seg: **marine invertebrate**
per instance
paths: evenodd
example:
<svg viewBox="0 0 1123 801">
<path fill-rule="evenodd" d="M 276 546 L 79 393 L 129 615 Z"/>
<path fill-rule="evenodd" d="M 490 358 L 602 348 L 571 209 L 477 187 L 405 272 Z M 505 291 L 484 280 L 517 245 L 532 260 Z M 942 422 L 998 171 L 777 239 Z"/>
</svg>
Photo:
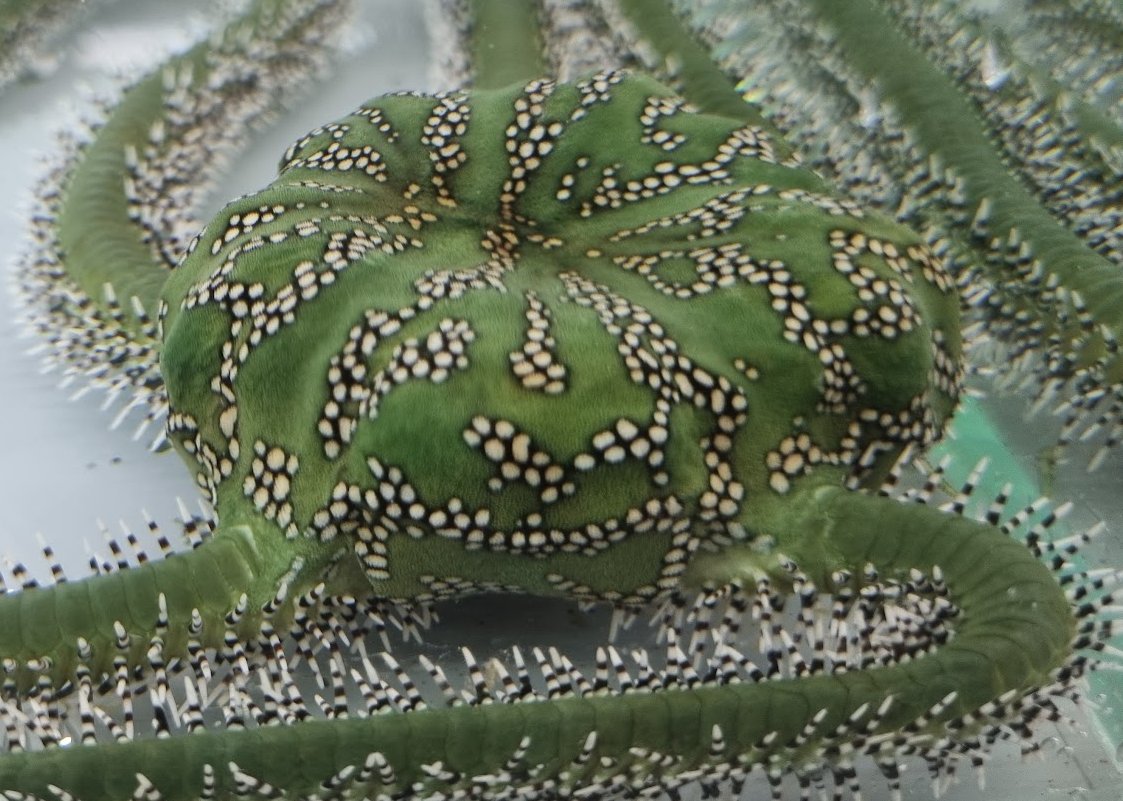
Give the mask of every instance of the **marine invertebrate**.
<svg viewBox="0 0 1123 801">
<path fill-rule="evenodd" d="M 726 47 L 737 41 L 746 47 L 731 50 L 731 68 L 750 77 L 777 107 L 778 118 L 809 143 L 815 165 L 881 208 L 893 208 L 899 218 L 928 229 L 965 263 L 977 265 L 983 276 L 970 302 L 982 306 L 991 339 L 1011 343 L 1006 353 L 1015 366 L 1024 361 L 1040 383 L 1043 404 L 1072 395 L 1066 435 L 1082 431 L 1111 447 L 1117 437 L 1118 246 L 1099 227 L 1113 228 L 1118 187 L 1120 128 L 1107 115 L 1081 101 L 1002 43 L 1006 40 L 954 3 L 861 2 L 842 5 L 773 3 L 772 22 L 746 6 L 711 6 L 710 15 L 745 13 L 758 25 L 735 25 Z M 1077 4 L 1059 15 L 1057 35 L 1075 37 L 1098 12 L 1093 4 Z M 772 43 L 799 41 L 790 60 L 776 58 Z M 746 32 L 771 31 L 769 46 Z M 838 112 L 850 123 L 830 128 Z M 881 70 L 883 61 L 892 61 L 897 70 Z M 711 15 L 711 31 L 722 30 Z"/>
<path fill-rule="evenodd" d="M 58 0 L 54 2 L 41 2 L 37 0 L 4 0 L 0 5 L 0 73 L 0 88 L 14 80 L 27 68 L 26 62 L 34 56 L 51 34 L 68 16 L 73 14 L 76 4 L 70 0 Z"/>
<path fill-rule="evenodd" d="M 124 362 L 124 381 L 160 410 L 164 377 L 173 403 L 168 428 L 222 514 L 222 532 L 192 554 L 99 580 L 108 598 L 87 607 L 81 583 L 7 600 L 8 693 L 39 692 L 50 713 L 27 701 L 28 736 L 56 741 L 57 687 L 73 686 L 83 747 L 5 757 L 1 766 L 25 794 L 46 797 L 178 797 L 453 793 L 560 795 L 739 783 L 759 765 L 776 781 L 851 783 L 851 750 L 868 752 L 894 782 L 899 753 L 918 750 L 940 770 L 949 750 L 970 749 L 992 720 L 1033 721 L 1085 667 L 1085 655 L 1067 656 L 1075 621 L 1048 572 L 995 528 L 841 488 L 881 479 L 904 447 L 934 439 L 957 393 L 958 334 L 948 276 L 913 234 L 831 195 L 718 79 L 697 92 L 687 71 L 682 90 L 719 114 L 692 113 L 656 82 L 608 73 L 570 85 L 536 81 L 490 92 L 381 99 L 299 141 L 287 155 L 277 185 L 228 207 L 199 239 L 165 285 L 163 377 L 152 373 L 153 315 L 89 306 L 104 264 L 74 244 L 58 250 L 87 264 L 37 264 L 64 330 L 135 330 L 88 349 L 63 341 L 61 356 Z M 409 601 L 502 586 L 627 602 L 671 598 L 667 667 L 605 651 L 588 679 L 558 654 L 538 656 L 539 668 L 470 665 L 470 705 L 426 710 L 408 674 L 391 661 L 389 682 L 369 667 L 348 679 L 339 644 L 367 632 L 354 599 L 315 607 L 333 591 Z M 176 251 L 182 201 L 158 206 L 194 126 L 143 127 L 133 154 L 108 126 L 83 155 L 107 154 L 131 179 L 119 194 L 136 230 L 120 246 L 143 267 Z M 299 635 L 326 640 L 335 698 L 324 717 L 342 714 L 348 690 L 361 690 L 367 710 L 393 712 L 367 721 L 308 721 L 286 730 L 265 725 L 314 716 L 287 688 L 290 654 L 310 655 Z M 104 677 L 130 709 L 132 672 L 144 671 L 155 695 L 156 731 L 182 727 L 192 739 L 113 746 L 113 761 L 88 774 L 83 759 L 103 760 L 108 747 L 91 744 L 117 724 L 95 692 Z M 800 597 L 810 651 L 770 644 L 760 671 L 733 644 L 746 607 L 772 615 L 774 583 Z M 229 723 L 251 718 L 255 732 L 202 733 L 202 694 L 216 656 L 233 665 L 220 689 Z M 924 617 L 906 630 L 848 601 L 863 574 L 867 599 L 902 593 L 899 608 Z M 839 628 L 819 643 L 812 614 L 817 586 L 837 592 Z M 191 82 L 218 74 L 222 51 L 197 74 L 173 69 L 160 78 L 184 111 Z M 679 590 L 701 591 L 689 643 L 675 629 Z M 324 755 L 295 764 L 276 748 L 293 739 L 317 742 Z M 1075 647 L 1095 647 L 1093 602 Z M 179 659 L 192 681 L 168 686 L 167 663 Z M 58 212 L 81 200 L 80 172 L 73 175 Z M 143 115 L 157 80 L 125 98 Z M 878 630 L 863 644 L 844 635 L 847 621 Z M 59 237 L 90 234 L 86 215 L 73 216 Z M 34 626 L 57 609 L 85 622 Z M 880 534 L 906 527 L 920 534 L 913 546 Z M 420 401 L 445 397 L 443 413 L 426 417 Z M 596 147 L 604 130 L 627 132 L 612 148 Z M 704 625 L 714 606 L 727 610 L 710 635 Z M 153 296 L 155 280 L 120 296 Z M 896 667 L 853 671 L 892 657 Z M 481 54 L 482 74 L 504 74 Z M 746 682 L 792 672 L 794 681 Z M 286 18 L 305 36 L 310 18 Z"/>
</svg>

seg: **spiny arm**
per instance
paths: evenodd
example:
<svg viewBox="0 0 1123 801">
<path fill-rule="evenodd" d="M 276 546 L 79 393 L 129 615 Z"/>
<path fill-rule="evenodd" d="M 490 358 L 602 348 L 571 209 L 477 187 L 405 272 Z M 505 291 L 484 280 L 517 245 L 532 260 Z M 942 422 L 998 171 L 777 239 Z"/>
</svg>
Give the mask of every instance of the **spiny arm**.
<svg viewBox="0 0 1123 801">
<path fill-rule="evenodd" d="M 9 84 L 28 71 L 28 62 L 42 56 L 41 50 L 59 28 L 63 27 L 81 4 L 80 0 L 0 0 L 0 93 Z"/>
<path fill-rule="evenodd" d="M 1039 712 L 1033 689 L 1065 674 L 1073 623 L 1062 592 L 1026 551 L 1007 546 L 995 529 L 829 487 L 882 474 L 904 447 L 936 438 L 959 388 L 959 343 L 954 296 L 939 265 L 911 234 L 824 192 L 820 180 L 785 163 L 783 145 L 738 118 L 685 114 L 676 99 L 652 81 L 608 75 L 571 86 L 536 80 L 503 93 L 381 99 L 303 139 L 287 154 L 278 186 L 231 205 L 211 225 L 164 290 L 169 302 L 166 372 L 174 402 L 173 437 L 220 508 L 231 566 L 258 573 L 251 610 L 262 609 L 304 547 L 309 580 L 351 547 L 374 588 L 421 597 L 489 588 L 486 570 L 519 588 L 589 597 L 660 597 L 685 582 L 703 585 L 742 575 L 796 584 L 779 555 L 789 552 L 818 584 L 838 568 L 860 573 L 868 560 L 889 576 L 943 564 L 964 620 L 951 644 L 896 667 L 732 687 L 753 672 L 726 651 L 702 682 L 673 654 L 661 674 L 630 667 L 654 692 L 634 693 L 602 676 L 595 688 L 620 694 L 576 700 L 527 697 L 523 706 L 413 711 L 407 682 L 367 680 L 381 719 L 200 735 L 172 746 L 132 744 L 6 758 L 0 766 L 38 795 L 67 780 L 81 799 L 108 793 L 197 797 L 212 782 L 226 794 L 272 795 L 279 786 L 360 795 L 372 787 L 421 793 L 469 786 L 473 775 L 498 793 L 519 782 L 573 782 L 599 793 L 634 779 L 674 787 L 702 763 L 716 782 L 765 764 L 799 773 L 808 760 L 845 773 L 855 739 L 895 771 L 897 752 L 999 717 L 1031 718 Z M 255 548 L 274 557 L 261 569 L 237 538 L 243 521 Z M 177 624 L 203 593 L 200 585 L 176 598 Z M 726 547 L 725 559 L 687 558 L 709 547 Z M 291 760 L 293 742 L 315 758 Z M 1028 621 L 1019 599 L 1041 612 Z M 905 528 L 915 539 L 881 537 Z M 579 695 L 580 676 L 564 672 Z"/>
<path fill-rule="evenodd" d="M 341 550 L 313 543 L 279 553 L 245 526 L 228 525 L 192 551 L 92 578 L 0 596 L 0 657 L 4 664 L 4 695 L 69 686 L 83 672 L 97 682 L 112 676 L 130 683 L 147 674 L 157 663 L 186 657 L 193 647 L 229 654 L 230 638 L 252 650 L 262 646 L 270 631 L 288 632 L 297 606 L 310 595 L 364 594 L 363 586 L 340 564 Z"/>
<path fill-rule="evenodd" d="M 344 14 L 345 4 L 332 1 L 305 3 L 263 1 L 213 39 L 173 59 L 126 91 L 87 143 L 76 145 L 39 191 L 41 208 L 34 222 L 37 245 L 21 267 L 21 289 L 31 308 L 32 325 L 51 345 L 47 360 L 131 399 L 125 409 L 142 405 L 149 419 L 162 419 L 167 399 L 159 370 L 156 314 L 160 288 L 185 248 L 185 231 L 197 227 L 192 215 L 208 183 L 250 127 L 268 118 L 301 81 L 322 68 L 333 28 Z M 274 622 L 284 630 L 292 602 L 320 582 L 336 557 L 328 547 L 279 555 L 232 523 L 230 528 L 190 554 L 106 576 L 0 598 L 0 651 L 13 669 L 8 678 L 24 690 L 34 674 L 58 687 L 72 679 L 79 649 L 89 650 L 82 658 L 96 673 L 111 670 L 113 657 L 125 653 L 130 664 L 143 665 L 158 619 L 161 593 L 170 614 L 169 657 L 181 652 L 194 609 L 207 630 L 202 639 L 212 647 L 221 643 L 226 618 L 247 595 L 249 616 L 235 629 L 251 640 L 265 616 L 261 609 L 286 583 L 293 596 Z M 258 59 L 257 74 L 245 70 L 246 53 Z"/>
<path fill-rule="evenodd" d="M 1067 418 L 1062 439 L 1095 435 L 1106 447 L 1091 462 L 1097 464 L 1119 437 L 1118 416 L 1102 399 L 1119 394 L 1120 300 L 1123 284 L 1111 244 L 1117 171 L 1111 168 L 1120 131 L 1106 116 L 1063 100 L 1056 85 L 1038 79 L 1009 57 L 953 4 L 878 2 L 800 4 L 775 1 L 765 8 L 711 2 L 698 11 L 682 7 L 725 58 L 726 67 L 754 94 L 765 97 L 785 130 L 799 142 L 810 163 L 868 201 L 927 231 L 927 236 L 967 280 L 976 269 L 981 277 L 966 287 L 972 317 L 992 341 L 1003 342 L 1010 367 L 1038 378 L 1042 404 L 1062 404 Z M 1046 125 L 1031 133 L 1035 117 Z M 1063 16 L 1080 18 L 1080 10 L 1071 10 Z"/>
<path fill-rule="evenodd" d="M 145 423 L 163 420 L 167 402 L 157 366 L 159 347 L 156 321 L 160 289 L 199 224 L 194 215 L 213 177 L 244 142 L 245 132 L 269 120 L 303 82 L 324 68 L 331 33 L 347 6 L 344 0 L 304 3 L 287 0 L 261 0 L 214 39 L 173 58 L 128 89 L 83 142 L 70 136 L 61 144 L 62 156 L 38 189 L 32 225 L 32 247 L 19 266 L 19 291 L 30 310 L 29 325 L 47 345 L 46 363 L 125 400 L 125 411 L 138 406 L 145 411 Z M 247 72 L 243 59 L 249 52 L 257 64 Z"/>
<path fill-rule="evenodd" d="M 804 664 L 800 678 L 753 677 L 735 639 L 704 651 L 702 664 L 672 651 L 658 673 L 659 689 L 644 691 L 634 686 L 643 672 L 639 665 L 602 651 L 603 671 L 585 675 L 554 660 L 540 664 L 544 675 L 555 675 L 553 689 L 534 689 L 545 677 L 510 664 L 488 663 L 488 674 L 528 681 L 521 692 L 472 666 L 476 688 L 466 704 L 428 706 L 401 697 L 402 687 L 427 684 L 423 670 L 408 674 L 395 666 L 354 679 L 369 698 L 399 696 L 349 720 L 308 719 L 298 725 L 192 734 L 189 748 L 178 738 L 9 755 L 0 761 L 0 785 L 49 798 L 55 786 L 85 801 L 117 801 L 143 787 L 167 801 L 269 794 L 271 788 L 284 788 L 287 799 L 331 789 L 345 799 L 407 791 L 419 797 L 492 786 L 498 798 L 518 787 L 529 793 L 542 782 L 584 792 L 689 784 L 697 770 L 715 782 L 790 765 L 822 765 L 844 774 L 859 754 L 873 757 L 888 777 L 896 776 L 898 751 L 937 754 L 949 738 L 970 738 L 1011 713 L 1027 722 L 1042 711 L 1031 693 L 1064 671 L 1075 629 L 1070 609 L 1052 574 L 1026 548 L 993 527 L 926 508 L 833 488 L 805 493 L 788 529 L 775 532 L 781 549 L 811 570 L 798 575 L 802 592 L 833 585 L 830 572 L 844 570 L 857 577 L 874 569 L 884 578 L 940 569 L 958 613 L 951 641 L 898 666 L 843 671 Z M 686 577 L 687 583 L 745 582 L 744 604 L 752 602 L 751 587 L 767 576 L 780 585 L 797 575 L 746 547 L 699 559 Z"/>
</svg>

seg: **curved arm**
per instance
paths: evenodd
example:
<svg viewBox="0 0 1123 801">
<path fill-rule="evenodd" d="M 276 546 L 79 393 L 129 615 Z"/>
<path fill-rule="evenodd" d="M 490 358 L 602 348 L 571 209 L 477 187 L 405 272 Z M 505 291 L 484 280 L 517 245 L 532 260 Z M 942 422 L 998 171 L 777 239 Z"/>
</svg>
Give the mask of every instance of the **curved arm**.
<svg viewBox="0 0 1123 801">
<path fill-rule="evenodd" d="M 520 0 L 469 0 L 471 7 L 471 24 L 469 34 L 469 43 L 475 86 L 479 88 L 498 88 L 520 82 L 524 83 L 545 73 L 542 57 L 542 45 L 537 16 L 537 3 Z"/>
<path fill-rule="evenodd" d="M 81 0 L 0 0 L 0 93 L 10 83 L 18 79 L 23 71 L 29 71 L 25 62 L 42 56 L 41 51 L 56 29 L 63 27 L 72 13 L 83 4 Z"/>
<path fill-rule="evenodd" d="M 233 152 L 244 145 L 244 130 L 262 124 L 307 76 L 322 68 L 333 28 L 348 6 L 348 0 L 258 0 L 218 35 L 169 60 L 124 92 L 103 123 L 90 130 L 88 143 L 67 138 L 59 164 L 38 186 L 31 247 L 19 269 L 19 291 L 30 311 L 29 324 L 47 344 L 46 363 L 130 399 L 128 405 L 146 408 L 148 420 L 157 420 L 166 410 L 166 400 L 157 362 L 160 348 L 157 322 L 160 290 L 200 223 L 193 216 L 210 182 Z M 242 55 L 255 42 L 258 73 L 251 79 L 244 73 Z"/>
<path fill-rule="evenodd" d="M 871 564 L 882 577 L 906 578 L 913 569 L 929 575 L 938 567 L 961 614 L 954 639 L 932 657 L 899 667 L 903 690 L 912 680 L 928 685 L 942 675 L 955 678 L 961 709 L 971 708 L 1010 690 L 1042 683 L 1067 659 L 1075 632 L 1074 614 L 1053 574 L 1024 545 L 989 525 L 928 507 L 828 486 L 805 490 L 792 500 L 790 517 L 764 528 L 775 540 L 775 549 L 762 554 L 756 546 L 744 545 L 696 557 L 683 581 L 693 586 L 751 580 L 766 575 L 781 587 L 790 580 L 790 572 L 781 566 L 782 559 L 790 560 L 819 587 L 830 586 L 832 573 L 844 570 L 858 576 Z"/>
<path fill-rule="evenodd" d="M 690 771 L 703 765 L 713 777 L 734 763 L 746 771 L 778 757 L 796 766 L 807 760 L 845 766 L 853 748 L 894 760 L 899 744 L 938 749 L 942 734 L 969 735 L 988 722 L 986 714 L 1048 682 L 1067 661 L 1075 623 L 1063 593 L 1048 571 L 1028 550 L 992 526 L 884 498 L 819 488 L 799 499 L 804 512 L 774 530 L 778 547 L 769 556 L 742 545 L 696 560 L 686 578 L 701 585 L 788 574 L 776 567 L 780 554 L 797 559 L 812 579 L 824 580 L 832 570 L 873 566 L 885 576 L 940 566 L 960 615 L 950 641 L 923 656 L 888 667 L 757 682 L 717 672 L 697 676 L 660 674 L 664 686 L 654 693 L 614 687 L 598 674 L 590 691 L 534 691 L 506 702 L 407 710 L 388 704 L 375 716 L 191 735 L 188 749 L 179 737 L 0 757 L 0 785 L 36 795 L 51 783 L 86 801 L 108 801 L 133 792 L 139 774 L 167 800 L 196 798 L 208 780 L 215 783 L 214 798 L 230 798 L 239 787 L 265 795 L 267 784 L 295 793 L 311 792 L 336 782 L 352 792 L 450 792 L 470 786 L 474 777 L 505 776 L 504 786 L 552 781 L 575 788 L 608 789 L 614 777 L 634 775 L 670 788 L 689 781 Z M 532 781 L 517 766 L 542 766 Z M 378 684 L 374 694 L 406 684 Z"/>
<path fill-rule="evenodd" d="M 88 671 L 95 684 L 118 668 L 113 660 L 123 656 L 131 674 L 148 672 L 147 654 L 155 638 L 161 639 L 163 660 L 186 656 L 190 639 L 207 648 L 221 648 L 228 628 L 227 616 L 237 609 L 244 609 L 233 629 L 244 643 L 258 640 L 264 622 L 283 632 L 292 616 L 294 601 L 326 575 L 329 566 L 339 558 L 339 545 L 303 540 L 276 545 L 277 531 L 267 526 L 265 535 L 255 534 L 248 524 L 225 527 L 194 550 L 115 572 L 43 588 L 26 589 L 0 598 L 0 662 L 5 668 L 5 694 L 28 691 L 44 676 L 52 687 L 63 687 L 74 679 L 78 670 Z"/>
</svg>

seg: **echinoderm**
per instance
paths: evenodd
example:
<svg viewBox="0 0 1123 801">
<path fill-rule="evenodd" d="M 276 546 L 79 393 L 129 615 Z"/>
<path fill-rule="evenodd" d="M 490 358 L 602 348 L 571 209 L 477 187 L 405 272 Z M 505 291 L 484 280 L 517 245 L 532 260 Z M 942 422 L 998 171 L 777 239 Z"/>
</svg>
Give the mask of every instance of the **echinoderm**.
<svg viewBox="0 0 1123 801">
<path fill-rule="evenodd" d="M 1112 316 L 1046 251 L 987 243 L 985 233 L 1031 213 L 988 197 L 978 181 L 1012 168 L 1000 160 L 975 168 L 949 143 L 946 159 L 885 74 L 885 110 L 859 118 L 872 134 L 872 163 L 816 142 L 819 121 L 801 118 L 790 76 L 746 43 L 722 45 L 724 6 L 677 18 L 661 3 L 542 3 L 536 16 L 508 3 L 442 3 L 434 13 L 448 90 L 364 95 L 323 115 L 282 154 L 278 169 L 205 222 L 200 193 L 248 131 L 270 121 L 294 84 L 322 70 L 345 3 L 258 0 L 241 20 L 105 107 L 106 122 L 73 139 L 40 194 L 20 287 L 54 365 L 117 394 L 178 450 L 212 513 L 187 517 L 188 553 L 157 560 L 116 551 L 90 562 L 97 578 L 35 589 L 22 566 L 13 571 L 22 591 L 0 600 L 3 738 L 0 787 L 19 801 L 240 798 L 564 798 L 772 792 L 774 799 L 921 792 L 907 780 L 928 770 L 937 792 L 1010 737 L 1038 749 L 1044 722 L 1066 718 L 1089 670 L 1111 662 L 1114 569 L 1084 569 L 1079 552 L 1092 533 L 1062 530 L 1066 504 L 1051 505 L 988 471 L 953 478 L 963 442 L 946 443 L 950 467 L 932 449 L 963 392 L 998 352 L 1025 381 L 1040 373 L 1039 406 L 1075 391 L 1061 439 L 1102 438 L 1094 463 L 1112 458 L 1114 417 L 1095 400 L 1116 391 Z M 816 3 L 815 57 L 841 77 L 841 107 L 866 64 L 847 16 Z M 862 0 L 853 11 L 911 23 L 918 72 L 945 59 L 923 33 L 946 23 Z M 434 618 L 464 615 L 456 599 L 483 592 L 489 635 L 469 647 Z M 578 616 L 584 634 L 564 646 L 545 625 L 524 633 L 508 622 L 538 608 Z M 1112 257 L 1108 226 L 1062 203 L 1062 214 L 1092 242 L 1082 264 Z M 754 75 L 772 119 L 748 104 L 717 64 Z M 814 29 L 808 5 L 775 41 Z M 579 606 L 535 606 L 524 593 L 574 599 Z M 1021 292 L 999 281 L 1004 262 L 1024 281 Z M 978 414 L 974 402 L 959 402 L 956 426 Z"/>
</svg>

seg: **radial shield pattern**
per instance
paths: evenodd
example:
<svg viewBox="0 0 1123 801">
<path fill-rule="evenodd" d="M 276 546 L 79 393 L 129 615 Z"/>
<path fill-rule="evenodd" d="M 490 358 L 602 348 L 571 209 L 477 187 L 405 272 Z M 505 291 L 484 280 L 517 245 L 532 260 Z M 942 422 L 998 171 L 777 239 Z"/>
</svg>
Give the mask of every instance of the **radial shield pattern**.
<svg viewBox="0 0 1123 801">
<path fill-rule="evenodd" d="M 956 298 L 942 266 L 913 234 L 835 197 L 762 128 L 698 112 L 648 77 L 605 72 L 570 85 L 539 81 L 507 90 L 382 97 L 298 140 L 285 155 L 274 184 L 227 207 L 201 234 L 165 288 L 163 371 L 171 400 L 170 432 L 219 511 L 265 518 L 290 537 L 351 535 L 368 576 L 381 595 L 430 598 L 509 583 L 543 593 L 638 601 L 672 588 L 699 543 L 751 537 L 764 531 L 775 500 L 809 475 L 858 478 L 883 469 L 909 444 L 924 446 L 937 438 L 957 396 L 960 377 Z"/>
</svg>

